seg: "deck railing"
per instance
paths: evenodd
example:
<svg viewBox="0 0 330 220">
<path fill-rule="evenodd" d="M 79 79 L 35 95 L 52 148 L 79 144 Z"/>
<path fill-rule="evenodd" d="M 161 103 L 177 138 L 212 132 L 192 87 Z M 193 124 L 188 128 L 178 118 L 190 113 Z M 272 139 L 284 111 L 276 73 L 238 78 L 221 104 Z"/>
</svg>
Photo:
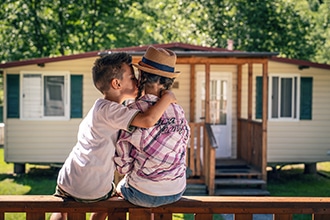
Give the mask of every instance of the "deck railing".
<svg viewBox="0 0 330 220">
<path fill-rule="evenodd" d="M 324 197 L 229 197 L 225 197 L 207 196 L 203 197 L 185 196 L 179 201 L 175 203 L 155 208 L 144 208 L 135 206 L 119 198 L 115 197 L 108 200 L 90 204 L 74 202 L 64 202 L 59 198 L 49 195 L 42 196 L 40 195 L 26 195 L 20 196 L 0 196 L 0 220 L 5 219 L 5 213 L 18 212 L 26 213 L 26 220 L 40 220 L 45 219 L 46 213 L 57 212 L 69 212 L 69 220 L 78 220 L 86 219 L 86 213 L 98 211 L 99 212 L 108 212 L 109 219 L 118 220 L 122 220 L 126 219 L 133 220 L 171 220 L 173 213 L 190 213 L 194 214 L 194 219 L 199 220 L 211 220 L 214 214 L 233 214 L 235 220 L 252 220 L 254 214 L 272 214 L 274 220 L 287 220 L 292 219 L 293 214 L 311 214 L 313 220 L 330 220 L 330 198 Z"/>
</svg>

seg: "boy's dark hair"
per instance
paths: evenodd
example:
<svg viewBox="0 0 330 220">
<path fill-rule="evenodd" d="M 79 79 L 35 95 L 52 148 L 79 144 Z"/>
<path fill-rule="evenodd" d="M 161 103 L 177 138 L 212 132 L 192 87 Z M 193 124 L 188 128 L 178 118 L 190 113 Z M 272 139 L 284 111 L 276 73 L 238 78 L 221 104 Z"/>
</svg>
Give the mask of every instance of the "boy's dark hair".
<svg viewBox="0 0 330 220">
<path fill-rule="evenodd" d="M 120 52 L 118 53 L 114 53 L 105 55 L 95 61 L 94 65 L 92 69 L 93 81 L 96 88 L 103 94 L 104 92 L 109 90 L 110 82 L 114 79 L 122 79 L 124 70 L 122 69 L 122 65 L 125 63 L 129 65 L 131 65 L 132 61 L 132 56 L 124 52 Z"/>
<path fill-rule="evenodd" d="M 169 78 L 153 74 L 140 70 L 141 72 L 141 76 L 140 81 L 138 87 L 138 94 L 136 98 L 136 100 L 141 97 L 146 84 L 151 83 L 158 83 L 164 86 L 164 90 L 169 90 L 172 86 L 175 79 L 173 78 Z"/>
</svg>

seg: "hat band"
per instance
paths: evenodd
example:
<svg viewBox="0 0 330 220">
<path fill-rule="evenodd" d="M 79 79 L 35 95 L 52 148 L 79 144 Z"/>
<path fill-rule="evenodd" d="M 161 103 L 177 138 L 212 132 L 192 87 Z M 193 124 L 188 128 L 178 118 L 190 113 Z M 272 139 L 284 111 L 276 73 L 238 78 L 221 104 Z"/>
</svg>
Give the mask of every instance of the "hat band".
<svg viewBox="0 0 330 220">
<path fill-rule="evenodd" d="M 144 56 L 142 59 L 142 62 L 157 69 L 168 72 L 174 72 L 174 68 L 166 65 L 160 64 L 145 58 Z"/>
</svg>

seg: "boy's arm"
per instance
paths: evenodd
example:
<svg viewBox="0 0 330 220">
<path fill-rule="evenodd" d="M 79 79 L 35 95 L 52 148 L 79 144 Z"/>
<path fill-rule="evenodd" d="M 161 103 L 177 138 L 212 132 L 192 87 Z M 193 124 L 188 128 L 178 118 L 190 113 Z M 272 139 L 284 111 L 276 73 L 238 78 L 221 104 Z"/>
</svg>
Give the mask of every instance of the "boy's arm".
<svg viewBox="0 0 330 220">
<path fill-rule="evenodd" d="M 157 102 L 156 104 L 143 113 L 138 113 L 132 121 L 131 124 L 133 126 L 143 128 L 148 128 L 154 126 L 163 114 L 167 108 L 171 103 L 176 103 L 176 98 L 173 92 L 169 90 L 165 90 L 162 94 L 161 98 Z"/>
</svg>

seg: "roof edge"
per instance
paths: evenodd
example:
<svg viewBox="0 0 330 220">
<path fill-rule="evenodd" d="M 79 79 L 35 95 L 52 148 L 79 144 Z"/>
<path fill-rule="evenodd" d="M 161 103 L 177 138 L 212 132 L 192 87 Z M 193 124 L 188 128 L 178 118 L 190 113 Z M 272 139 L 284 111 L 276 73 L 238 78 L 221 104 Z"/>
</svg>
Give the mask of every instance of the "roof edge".
<svg viewBox="0 0 330 220">
<path fill-rule="evenodd" d="M 304 60 L 292 59 L 291 58 L 275 57 L 275 56 L 270 58 L 271 61 L 279 62 L 283 63 L 294 64 L 302 67 L 302 69 L 307 67 L 312 67 L 324 69 L 330 69 L 330 65 L 328 64 L 324 64 L 308 61 Z"/>
<path fill-rule="evenodd" d="M 274 52 L 249 52 L 241 51 L 229 50 L 222 48 L 208 47 L 189 44 L 181 43 L 173 42 L 175 43 L 159 44 L 151 44 L 155 47 L 170 48 L 174 49 L 178 57 L 196 56 L 223 57 L 238 57 L 242 58 L 247 57 L 268 57 L 272 61 L 293 64 L 300 66 L 314 67 L 319 68 L 326 69 L 330 69 L 330 64 L 322 64 L 308 61 L 277 57 L 278 53 Z M 87 52 L 78 54 L 67 55 L 54 57 L 48 57 L 25 60 L 18 61 L 14 61 L 0 64 L 0 69 L 23 66 L 28 65 L 41 65 L 47 63 L 62 61 L 67 61 L 75 59 L 81 59 L 85 58 L 98 57 L 102 53 L 109 53 L 114 52 L 125 51 L 133 55 L 141 55 L 141 57 L 150 45 L 139 45 L 141 46 L 136 46 L 120 48 L 116 48 L 108 50 Z"/>
</svg>

